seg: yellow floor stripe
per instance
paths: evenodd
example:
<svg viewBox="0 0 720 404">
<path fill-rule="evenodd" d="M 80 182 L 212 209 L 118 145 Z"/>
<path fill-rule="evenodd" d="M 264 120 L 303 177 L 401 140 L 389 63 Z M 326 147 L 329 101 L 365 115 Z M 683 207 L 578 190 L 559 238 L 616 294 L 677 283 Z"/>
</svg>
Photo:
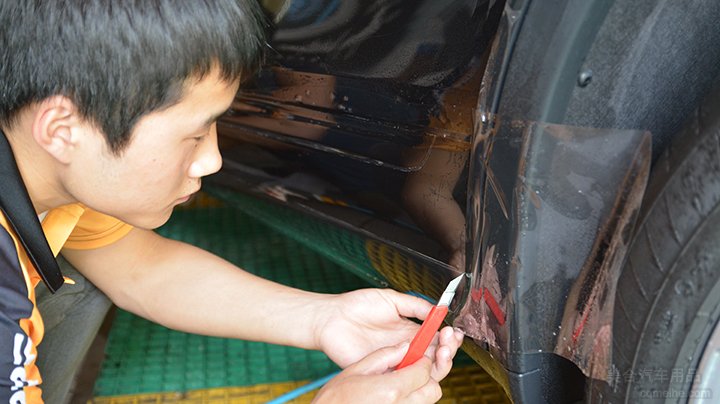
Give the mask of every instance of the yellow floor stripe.
<svg viewBox="0 0 720 404">
<path fill-rule="evenodd" d="M 292 382 L 265 384 L 243 387 L 234 387 L 196 390 L 183 393 L 155 393 L 93 398 L 87 404 L 261 404 L 269 401 L 308 383 L 310 381 L 296 381 Z M 491 404 L 507 404 L 511 403 L 497 383 L 479 367 L 473 366 L 453 369 L 448 377 L 442 382 L 443 392 L 443 399 L 438 403 L 443 404 L 462 404 L 466 403 Z M 303 404 L 310 403 L 315 396 L 316 390 L 297 398 L 290 403 L 295 404 Z"/>
</svg>

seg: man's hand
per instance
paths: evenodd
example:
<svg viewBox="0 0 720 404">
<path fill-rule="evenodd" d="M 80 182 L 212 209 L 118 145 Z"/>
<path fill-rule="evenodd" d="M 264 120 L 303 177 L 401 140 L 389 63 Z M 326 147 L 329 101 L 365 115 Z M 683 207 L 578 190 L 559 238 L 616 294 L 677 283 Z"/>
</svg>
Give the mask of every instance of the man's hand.
<svg viewBox="0 0 720 404">
<path fill-rule="evenodd" d="M 407 351 L 409 344 L 405 343 L 398 345 L 379 349 L 358 362 L 350 366 L 330 381 L 318 394 L 313 402 L 317 404 L 328 403 L 350 403 L 354 404 L 369 403 L 373 404 L 382 403 L 435 403 L 441 398 L 442 392 L 438 381 L 431 376 L 433 364 L 429 357 L 424 357 L 414 364 L 397 371 L 392 370 L 400 361 Z"/>
<path fill-rule="evenodd" d="M 425 319 L 433 305 L 422 299 L 386 289 L 364 289 L 336 296 L 328 305 L 327 314 L 316 330 L 317 344 L 332 360 L 342 367 L 348 366 L 380 348 L 404 342 L 409 342 L 419 329 L 419 325 L 407 318 Z M 441 380 L 449 373 L 453 359 L 463 339 L 462 333 L 453 331 L 450 327 L 445 327 L 427 351 L 426 356 L 434 359 L 431 363 L 430 375 L 436 382 Z"/>
<path fill-rule="evenodd" d="M 90 250 L 62 250 L 66 258 L 120 307 L 169 328 L 191 333 L 266 342 L 309 349 L 322 349 L 341 366 L 348 366 L 380 348 L 406 341 L 413 337 L 419 326 L 403 317 L 425 318 L 432 306 L 421 299 L 386 290 L 363 290 L 340 295 L 328 295 L 299 290 L 257 277 L 210 253 L 188 244 L 164 238 L 154 232 L 135 228 L 123 238 L 108 246 Z"/>
</svg>

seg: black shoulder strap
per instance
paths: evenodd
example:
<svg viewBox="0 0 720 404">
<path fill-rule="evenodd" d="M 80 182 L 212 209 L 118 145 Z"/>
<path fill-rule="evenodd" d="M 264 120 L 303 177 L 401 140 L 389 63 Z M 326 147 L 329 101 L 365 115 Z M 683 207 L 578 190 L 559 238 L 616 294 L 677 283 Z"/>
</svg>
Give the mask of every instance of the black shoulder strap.
<svg viewBox="0 0 720 404">
<path fill-rule="evenodd" d="M 4 134 L 0 130 L 0 209 L 8 220 L 16 233 L 39 274 L 51 292 L 55 293 L 64 283 L 63 276 L 48 244 L 39 221 L 17 167 L 12 150 Z"/>
</svg>

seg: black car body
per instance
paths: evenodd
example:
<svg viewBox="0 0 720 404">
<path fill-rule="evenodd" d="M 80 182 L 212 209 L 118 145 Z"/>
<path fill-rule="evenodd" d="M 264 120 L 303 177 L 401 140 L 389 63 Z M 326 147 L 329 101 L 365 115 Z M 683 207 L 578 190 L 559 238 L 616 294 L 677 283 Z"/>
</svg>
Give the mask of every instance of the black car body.
<svg viewBox="0 0 720 404">
<path fill-rule="evenodd" d="M 711 1 L 680 2 L 575 0 L 498 2 L 489 0 L 291 0 L 263 2 L 274 22 L 265 67 L 241 89 L 230 111 L 217 126 L 225 166 L 207 182 L 208 191 L 234 203 L 376 284 L 435 298 L 458 272 L 471 274 L 452 306 L 448 321 L 468 334 L 465 350 L 500 382 L 515 402 L 640 402 L 651 399 L 686 400 L 692 392 L 707 392 L 717 374 L 710 371 L 719 306 L 717 232 L 702 237 L 708 245 L 698 246 L 697 236 L 715 220 L 720 191 L 713 134 L 713 107 L 720 62 L 720 5 Z M 692 248 L 706 261 L 674 270 Z"/>
</svg>

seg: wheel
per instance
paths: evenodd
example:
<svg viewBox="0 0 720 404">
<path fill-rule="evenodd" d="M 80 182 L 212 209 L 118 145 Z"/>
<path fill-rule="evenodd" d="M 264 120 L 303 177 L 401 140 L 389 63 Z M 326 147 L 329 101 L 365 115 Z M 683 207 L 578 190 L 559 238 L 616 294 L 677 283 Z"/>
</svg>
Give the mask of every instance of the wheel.
<svg viewBox="0 0 720 404">
<path fill-rule="evenodd" d="M 608 375 L 610 382 L 590 380 L 587 389 L 587 403 L 693 402 L 695 398 L 707 403 L 720 401 L 720 388 L 714 390 L 710 387 L 719 385 L 720 328 L 717 323 L 720 316 L 720 90 L 716 89 L 694 112 L 683 129 L 653 167 L 637 230 L 618 284 L 614 318 L 613 365 Z"/>
</svg>

